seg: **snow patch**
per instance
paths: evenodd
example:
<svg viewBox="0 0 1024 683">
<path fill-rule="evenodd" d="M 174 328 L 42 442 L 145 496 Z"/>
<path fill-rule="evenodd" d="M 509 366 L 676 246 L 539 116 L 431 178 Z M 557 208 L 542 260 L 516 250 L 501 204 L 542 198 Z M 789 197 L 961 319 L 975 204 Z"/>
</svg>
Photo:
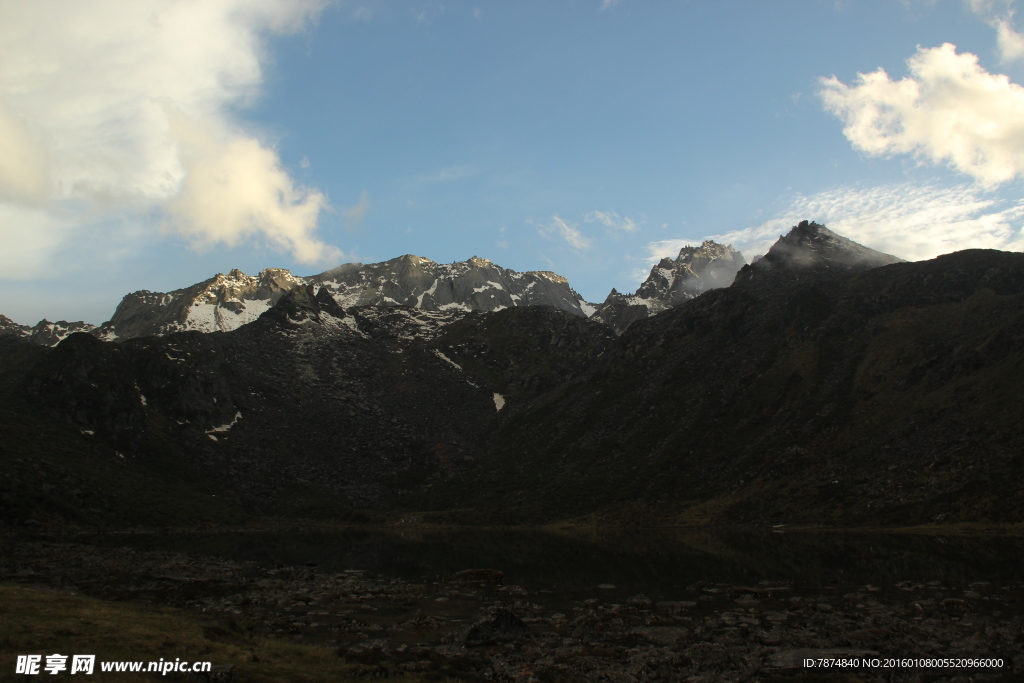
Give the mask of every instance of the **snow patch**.
<svg viewBox="0 0 1024 683">
<path fill-rule="evenodd" d="M 505 400 L 502 395 L 498 393 L 493 393 L 493 400 L 497 411 L 501 411 L 505 404 Z"/>
<path fill-rule="evenodd" d="M 214 441 L 218 440 L 210 433 L 215 432 L 221 433 L 229 431 L 242 417 L 240 411 L 236 411 L 236 414 L 234 418 L 231 422 L 211 429 L 206 432 Z"/>
<path fill-rule="evenodd" d="M 491 281 L 487 281 L 484 285 L 474 288 L 473 291 L 475 293 L 479 293 L 489 289 L 495 289 L 502 290 L 504 289 L 500 283 Z"/>
<path fill-rule="evenodd" d="M 438 357 L 455 367 L 457 370 L 462 371 L 462 367 L 457 364 L 440 351 L 435 348 L 434 352 Z"/>
</svg>

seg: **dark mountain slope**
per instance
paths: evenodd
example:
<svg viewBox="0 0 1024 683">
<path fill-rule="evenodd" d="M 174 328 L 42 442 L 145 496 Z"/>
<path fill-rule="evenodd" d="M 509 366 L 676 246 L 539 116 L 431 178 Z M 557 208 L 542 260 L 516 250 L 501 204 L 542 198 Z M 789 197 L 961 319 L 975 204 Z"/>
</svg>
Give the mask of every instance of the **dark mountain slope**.
<svg viewBox="0 0 1024 683">
<path fill-rule="evenodd" d="M 431 511 L 436 519 L 470 522 L 547 522 L 572 519 L 657 523 L 739 522 L 859 525 L 1024 521 L 1024 411 L 1016 395 L 1024 380 L 1024 254 L 969 250 L 925 262 L 904 263 L 856 245 L 813 223 L 803 223 L 754 265 L 744 267 L 731 287 L 714 290 L 630 326 L 620 338 L 606 326 L 551 307 L 517 307 L 489 313 L 374 306 L 342 308 L 330 291 L 306 284 L 292 288 L 257 319 L 230 332 L 184 332 L 112 343 L 75 333 L 51 349 L 8 335 L 0 339 L 0 464 L 13 474 L 0 484 L 0 510 L 7 521 L 81 524 L 184 523 L 233 520 L 244 514 L 339 518 Z"/>
<path fill-rule="evenodd" d="M 30 419 L 40 424 L 34 440 L 23 440 L 4 453 L 5 462 L 30 462 L 54 448 L 55 439 L 121 469 L 128 488 L 152 481 L 155 471 L 163 472 L 162 486 L 168 490 L 197 485 L 208 499 L 219 497 L 228 508 L 263 515 L 351 517 L 353 510 L 391 510 L 401 506 L 403 496 L 474 465 L 498 413 L 493 394 L 501 389 L 515 402 L 573 376 L 611 334 L 606 327 L 548 307 L 529 307 L 490 314 L 428 311 L 401 307 L 340 309 L 331 296 L 313 296 L 312 287 L 300 287 L 285 295 L 255 322 L 228 333 L 188 332 L 109 343 L 86 334 L 73 335 L 51 350 L 8 336 L 2 340 L 10 352 L 0 357 L 0 407 L 11 423 Z M 7 519 L 48 518 L 19 496 L 4 509 Z M 457 365 L 474 359 L 467 344 L 479 342 L 487 347 L 488 361 L 478 374 Z M 114 517 L 139 522 L 149 518 L 125 503 Z M 452 355 L 440 351 L 434 337 L 448 327 L 458 328 L 442 342 Z M 225 510 L 215 507 L 195 515 L 224 519 Z M 89 522 L 60 512 L 50 513 L 70 521 Z"/>
<path fill-rule="evenodd" d="M 507 416 L 492 440 L 492 458 L 467 477 L 454 479 L 424 502 L 442 510 L 456 498 L 482 518 L 537 521 L 591 515 L 648 522 L 737 522 L 831 524 L 909 524 L 935 521 L 1021 521 L 1024 516 L 1021 476 L 1024 472 L 1024 412 L 1016 395 L 1024 374 L 1024 255 L 969 250 L 926 262 L 898 264 L 864 271 L 812 261 L 798 265 L 799 273 L 784 285 L 784 264 L 766 278 L 755 272 L 728 289 L 712 291 L 657 317 L 635 323 L 588 373 Z"/>
</svg>

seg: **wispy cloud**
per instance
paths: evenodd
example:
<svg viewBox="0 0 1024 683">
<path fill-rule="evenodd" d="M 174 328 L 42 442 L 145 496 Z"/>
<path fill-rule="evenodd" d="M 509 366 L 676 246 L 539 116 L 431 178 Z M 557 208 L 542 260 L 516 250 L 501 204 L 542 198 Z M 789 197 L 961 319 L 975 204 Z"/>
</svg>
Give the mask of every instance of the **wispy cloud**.
<svg viewBox="0 0 1024 683">
<path fill-rule="evenodd" d="M 456 165 L 444 168 L 429 174 L 418 176 L 415 180 L 420 183 L 438 183 L 464 179 L 472 176 L 476 174 L 477 170 L 468 166 Z"/>
<path fill-rule="evenodd" d="M 602 0 L 600 8 L 601 11 L 612 9 L 620 3 L 620 0 Z"/>
<path fill-rule="evenodd" d="M 134 211 L 155 235 L 164 226 L 198 244 L 235 244 L 256 238 L 305 262 L 322 261 L 340 252 L 315 238 L 319 213 L 328 205 L 322 192 L 297 186 L 284 169 L 273 146 L 242 126 L 233 113 L 256 100 L 262 81 L 263 40 L 269 34 L 299 31 L 316 17 L 328 0 L 97 0 L 88 3 L 36 0 L 30 3 L 0 3 L 0 207 L 29 206 L 41 217 L 34 223 L 40 231 L 94 230 L 104 212 Z M 37 234 L 30 262 L 44 264 L 47 240 Z M 8 234 L 13 228 L 0 224 L 4 245 L 24 243 Z M 66 210 L 73 206 L 86 218 L 69 220 Z"/>
<path fill-rule="evenodd" d="M 364 22 L 368 22 L 372 20 L 373 16 L 373 10 L 368 6 L 362 5 L 353 10 L 351 15 L 352 21 Z"/>
<path fill-rule="evenodd" d="M 343 215 L 346 229 L 351 230 L 361 229 L 364 219 L 370 208 L 370 203 L 368 191 L 363 190 L 357 203 L 343 211 Z"/>
<path fill-rule="evenodd" d="M 628 217 L 622 217 L 613 211 L 592 211 L 585 216 L 584 220 L 587 222 L 596 222 L 614 230 L 626 232 L 634 232 L 638 227 L 634 220 Z"/>
<path fill-rule="evenodd" d="M 589 239 L 584 236 L 576 226 L 563 219 L 557 215 L 553 215 L 551 221 L 546 224 L 537 226 L 538 233 L 548 239 L 556 237 L 562 239 L 571 246 L 574 250 L 584 250 L 590 248 L 591 244 Z"/>
<path fill-rule="evenodd" d="M 936 48 L 921 48 L 908 61 L 910 76 L 894 82 L 882 68 L 867 74 L 859 74 L 855 85 L 849 87 L 834 77 L 821 79 L 821 96 L 826 109 L 845 122 L 843 132 L 855 148 L 873 156 L 912 154 L 920 160 L 948 164 L 988 186 L 994 186 L 1024 174 L 1024 88 L 1011 82 L 1007 76 L 990 73 L 978 65 L 978 57 L 969 53 L 957 54 L 954 45 L 948 43 Z"/>
<path fill-rule="evenodd" d="M 428 24 L 445 13 L 448 8 L 442 2 L 426 2 L 418 4 L 420 6 L 409 8 L 412 14 L 418 24 Z"/>
<path fill-rule="evenodd" d="M 1013 19 L 1015 14 L 1014 0 L 964 0 L 964 5 L 986 23 L 997 30 L 997 46 L 1001 61 L 1005 63 L 1024 59 L 1024 36 L 1013 28 Z"/>
<path fill-rule="evenodd" d="M 1024 250 L 1024 201 L 1007 201 L 989 196 L 971 184 L 948 187 L 897 184 L 868 188 L 841 187 L 809 196 L 796 195 L 777 217 L 755 227 L 709 236 L 716 241 L 734 245 L 750 260 L 754 255 L 763 254 L 782 235 L 801 220 L 814 220 L 855 241 L 875 249 L 909 260 L 928 259 L 944 253 L 970 248 L 988 248 L 1019 251 Z M 652 251 L 659 243 L 663 249 L 669 246 L 668 241 L 647 245 Z"/>
</svg>

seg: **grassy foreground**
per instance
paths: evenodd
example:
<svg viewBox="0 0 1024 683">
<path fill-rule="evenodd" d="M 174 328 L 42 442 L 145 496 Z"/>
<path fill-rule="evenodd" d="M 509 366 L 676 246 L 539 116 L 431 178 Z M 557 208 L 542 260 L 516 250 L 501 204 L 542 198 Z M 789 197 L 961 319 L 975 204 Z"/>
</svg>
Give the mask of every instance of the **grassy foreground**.
<svg viewBox="0 0 1024 683">
<path fill-rule="evenodd" d="M 207 661 L 235 666 L 235 681 L 258 682 L 285 681 L 349 681 L 366 674 L 358 665 L 347 664 L 329 648 L 249 636 L 239 625 L 189 613 L 180 609 L 151 605 L 103 601 L 70 592 L 0 583 L 0 681 L 79 679 L 81 675 L 69 676 L 67 671 L 54 677 L 41 670 L 41 676 L 25 677 L 15 674 L 16 655 L 21 654 L 39 654 L 44 656 L 56 653 L 68 656 L 75 654 L 96 654 L 96 670 L 86 681 L 161 681 L 186 680 L 183 674 L 102 673 L 99 661 L 125 660 L 146 661 L 168 660 Z M 408 676 L 402 680 L 418 680 Z"/>
</svg>

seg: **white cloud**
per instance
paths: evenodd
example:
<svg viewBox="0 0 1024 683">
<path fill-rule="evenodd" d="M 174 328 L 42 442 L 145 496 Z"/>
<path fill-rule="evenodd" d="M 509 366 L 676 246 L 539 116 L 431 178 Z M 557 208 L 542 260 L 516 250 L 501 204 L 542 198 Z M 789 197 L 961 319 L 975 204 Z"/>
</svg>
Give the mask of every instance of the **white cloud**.
<svg viewBox="0 0 1024 683">
<path fill-rule="evenodd" d="M 566 221 L 557 215 L 553 215 L 551 221 L 546 225 L 538 226 L 538 232 L 546 238 L 558 237 L 566 241 L 573 249 L 580 250 L 588 249 L 591 245 L 589 240 L 582 234 L 576 226 Z"/>
<path fill-rule="evenodd" d="M 964 5 L 986 23 L 997 30 L 997 46 L 1001 61 L 1007 63 L 1024 58 L 1024 36 L 1013 28 L 1012 23 L 1015 12 L 1013 6 L 1015 0 L 964 0 Z"/>
<path fill-rule="evenodd" d="M 352 12 L 351 18 L 355 21 L 369 22 L 373 17 L 373 12 L 371 8 L 366 6 L 361 6 Z"/>
<path fill-rule="evenodd" d="M 949 188 L 898 184 L 863 189 L 842 187 L 807 197 L 797 195 L 779 216 L 760 225 L 709 237 L 720 243 L 732 244 L 743 252 L 748 261 L 755 255 L 766 253 L 772 244 L 801 220 L 813 220 L 848 238 L 871 248 L 909 260 L 929 259 L 944 253 L 971 248 L 987 248 L 1018 251 L 1024 250 L 1024 201 L 1009 202 L 988 196 L 976 187 L 964 185 Z M 657 244 L 668 246 L 667 242 L 648 245 L 649 251 Z"/>
<path fill-rule="evenodd" d="M 602 224 L 609 228 L 626 232 L 634 232 L 638 227 L 634 221 L 628 217 L 623 218 L 613 211 L 593 211 L 585 216 L 584 220 L 587 222 L 597 222 Z"/>
<path fill-rule="evenodd" d="M 327 203 L 321 193 L 296 187 L 281 165 L 275 149 L 243 130 L 230 113 L 253 102 L 260 92 L 264 35 L 300 30 L 319 13 L 327 0 L 93 0 L 87 3 L 56 0 L 0 3 L 0 202 L 30 203 L 55 218 L 38 222 L 44 232 L 68 225 L 65 210 L 84 201 L 91 212 L 135 210 L 141 220 L 163 212 L 166 225 L 198 244 L 235 244 L 256 236 L 306 263 L 339 253 L 314 238 L 318 213 Z M 77 221 L 81 230 L 96 229 L 96 215 Z M 12 166 L 29 172 L 12 173 Z"/>
<path fill-rule="evenodd" d="M 602 0 L 600 10 L 608 10 L 615 7 L 619 4 L 620 0 Z"/>
<path fill-rule="evenodd" d="M 342 257 L 340 251 L 321 242 L 314 236 L 318 214 L 328 203 L 322 193 L 295 186 L 292 179 L 282 168 L 278 155 L 255 139 L 226 133 L 215 121 L 201 122 L 189 119 L 180 113 L 170 114 L 171 128 L 179 146 L 184 175 L 180 191 L 167 205 L 174 228 L 202 248 L 219 243 L 231 246 L 260 235 L 278 250 L 290 251 L 297 260 L 304 263 L 328 262 Z"/>
<path fill-rule="evenodd" d="M 937 163 L 945 162 L 988 186 L 993 186 L 1024 174 L 1024 88 L 1011 82 L 1005 75 L 991 74 L 979 66 L 977 57 L 971 53 L 957 54 L 953 45 L 948 43 L 936 48 L 921 48 L 908 61 L 910 76 L 895 82 L 881 69 L 868 74 L 859 74 L 855 85 L 847 86 L 834 77 L 821 79 L 821 95 L 826 109 L 843 120 L 845 134 L 854 147 L 871 155 L 912 154 L 920 159 Z"/>
<path fill-rule="evenodd" d="M 1009 20 L 1005 19 L 996 22 L 995 27 L 997 30 L 997 44 L 1000 56 L 1002 62 L 1007 63 L 1019 60 L 1024 58 L 1024 35 L 1014 30 Z"/>
</svg>

